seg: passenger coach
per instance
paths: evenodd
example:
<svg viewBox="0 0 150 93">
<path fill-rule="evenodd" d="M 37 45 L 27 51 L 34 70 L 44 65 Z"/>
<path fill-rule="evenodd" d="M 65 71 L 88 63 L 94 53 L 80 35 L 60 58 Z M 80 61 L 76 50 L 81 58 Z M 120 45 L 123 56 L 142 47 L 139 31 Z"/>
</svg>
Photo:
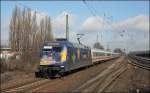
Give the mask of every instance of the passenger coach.
<svg viewBox="0 0 150 93">
<path fill-rule="evenodd" d="M 92 64 L 96 63 L 96 62 L 109 60 L 115 58 L 119 57 L 121 55 L 118 53 L 114 53 L 112 52 L 99 49 L 91 49 L 91 50 Z"/>
</svg>

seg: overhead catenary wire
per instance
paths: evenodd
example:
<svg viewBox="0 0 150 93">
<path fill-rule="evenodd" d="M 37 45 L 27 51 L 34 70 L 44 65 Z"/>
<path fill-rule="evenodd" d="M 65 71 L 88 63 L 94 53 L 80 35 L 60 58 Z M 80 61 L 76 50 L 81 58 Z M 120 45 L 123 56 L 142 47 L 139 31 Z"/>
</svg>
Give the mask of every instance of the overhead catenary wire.
<svg viewBox="0 0 150 93">
<path fill-rule="evenodd" d="M 98 16 L 98 14 L 95 8 L 91 6 L 89 6 L 85 0 L 83 0 L 83 2 L 86 6 L 93 16 L 95 16 L 95 17 L 100 24 L 102 23 L 103 25 L 103 29 L 105 24 L 106 23 L 110 25 L 111 23 L 107 20 L 105 19 L 110 19 L 108 20 L 113 21 L 112 18 L 114 17 L 110 16 L 108 18 L 104 12 L 103 18 L 102 22 L 98 17 L 97 14 Z"/>
<path fill-rule="evenodd" d="M 98 18 L 97 14 L 98 16 L 98 14 L 97 10 L 93 7 L 88 5 L 89 4 L 85 1 L 87 0 L 83 0 L 83 2 L 86 6 L 93 16 L 95 16 L 99 23 L 102 23 L 104 26 L 106 24 L 112 26 L 112 24 L 111 24 L 113 21 L 113 16 L 106 16 L 106 13 L 104 13 L 103 18 L 103 22 L 100 22 L 102 21 Z"/>
<path fill-rule="evenodd" d="M 96 15 L 98 14 L 95 8 L 94 7 L 90 7 L 85 0 L 83 0 L 83 2 L 90 12 L 97 20 L 99 23 L 103 25 L 103 30 L 104 28 L 105 21 L 104 23 L 105 19 L 105 14 L 104 12 L 104 16 L 103 20 L 100 20 L 99 16 Z M 101 34 L 101 41 L 102 39 L 102 32 Z M 97 35 L 98 37 L 98 32 Z M 94 11 L 93 12 L 93 10 L 94 10 Z M 98 40 L 97 41 L 98 43 Z"/>
<path fill-rule="evenodd" d="M 84 0 L 83 1 L 83 2 L 86 6 L 93 16 L 95 16 L 100 23 L 101 23 L 101 22 L 98 17 L 98 15 L 97 17 L 98 13 L 97 10 L 93 7 L 88 5 L 88 3 Z M 102 21 L 107 21 L 105 22 L 110 23 L 105 19 L 108 19 L 112 21 L 112 16 L 107 17 L 105 12 L 104 15 L 104 19 L 103 17 L 104 20 Z"/>
<path fill-rule="evenodd" d="M 98 14 L 95 8 L 91 6 L 92 7 L 89 6 L 85 0 L 83 0 L 84 5 L 86 5 L 86 6 L 92 15 L 95 16 L 95 17 L 100 24 L 102 23 L 103 25 L 103 30 L 105 30 L 105 25 L 109 25 L 111 28 L 112 30 L 114 28 L 112 23 L 113 21 L 113 16 L 106 16 L 106 14 L 104 13 L 102 22 L 98 17 L 97 14 L 98 16 Z M 102 39 L 102 32 L 101 34 L 101 41 Z"/>
<path fill-rule="evenodd" d="M 105 12 L 103 16 L 103 20 L 102 25 L 103 23 L 103 28 L 105 28 L 105 25 L 109 25 L 111 28 L 112 30 L 114 28 L 112 23 L 113 21 L 113 16 L 106 16 Z M 93 16 L 95 16 L 99 23 L 100 22 L 101 24 L 101 20 L 97 17 L 97 15 L 98 14 L 95 8 L 91 6 L 89 6 L 85 0 L 83 0 L 83 2 L 86 6 Z"/>
<path fill-rule="evenodd" d="M 93 11 L 90 7 L 86 2 L 87 1 L 83 0 L 83 2 L 86 6 L 92 15 L 96 17 L 96 18 L 101 24 L 101 21 L 96 14 L 96 12 L 95 14 L 96 10 L 94 9 L 95 12 L 94 13 Z"/>
</svg>

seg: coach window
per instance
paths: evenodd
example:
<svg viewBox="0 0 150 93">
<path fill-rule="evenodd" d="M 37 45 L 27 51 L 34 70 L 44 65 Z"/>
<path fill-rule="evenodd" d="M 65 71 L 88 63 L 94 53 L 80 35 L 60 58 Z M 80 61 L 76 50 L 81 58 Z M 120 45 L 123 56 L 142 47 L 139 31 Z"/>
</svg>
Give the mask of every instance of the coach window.
<svg viewBox="0 0 150 93">
<path fill-rule="evenodd" d="M 105 54 L 106 53 L 101 53 L 101 56 L 104 56 Z"/>
</svg>

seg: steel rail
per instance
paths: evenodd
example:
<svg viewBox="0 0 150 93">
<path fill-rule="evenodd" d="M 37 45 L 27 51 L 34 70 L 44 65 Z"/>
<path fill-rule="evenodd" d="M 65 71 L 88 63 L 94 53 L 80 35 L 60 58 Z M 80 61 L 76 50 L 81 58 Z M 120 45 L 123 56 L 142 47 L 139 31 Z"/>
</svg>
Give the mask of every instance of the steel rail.
<svg viewBox="0 0 150 93">
<path fill-rule="evenodd" d="M 150 70 L 150 59 L 137 56 L 133 55 L 130 55 L 128 56 L 131 61 L 132 62 L 128 62 L 131 64 L 139 67 L 147 70 Z"/>
<path fill-rule="evenodd" d="M 43 79 L 41 80 L 29 83 L 19 86 L 15 87 L 2 91 L 2 92 L 7 93 L 18 92 L 22 92 L 29 89 L 33 87 L 36 87 L 45 83 L 49 81 L 48 79 Z"/>
<path fill-rule="evenodd" d="M 121 66 L 121 64 L 117 64 L 117 66 L 115 62 L 114 64 L 113 64 L 103 71 L 93 78 L 90 79 L 86 82 L 80 86 L 78 87 L 74 90 L 72 91 L 75 92 L 80 92 L 78 91 L 82 92 L 80 91 L 85 92 L 90 92 L 94 91 L 101 92 L 105 91 L 106 88 L 117 78 L 126 70 L 126 66 Z M 107 81 L 109 82 L 106 82 Z"/>
</svg>

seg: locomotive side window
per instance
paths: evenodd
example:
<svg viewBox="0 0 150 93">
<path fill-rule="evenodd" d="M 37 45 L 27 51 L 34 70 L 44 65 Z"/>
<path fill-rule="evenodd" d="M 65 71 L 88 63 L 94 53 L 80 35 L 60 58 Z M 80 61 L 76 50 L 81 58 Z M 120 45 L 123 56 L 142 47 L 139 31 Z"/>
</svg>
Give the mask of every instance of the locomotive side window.
<svg viewBox="0 0 150 93">
<path fill-rule="evenodd" d="M 105 56 L 105 53 L 100 53 L 100 56 Z"/>
<path fill-rule="evenodd" d="M 85 49 L 81 49 L 81 56 L 80 54 L 81 59 L 87 59 L 88 55 L 88 51 Z"/>
</svg>

